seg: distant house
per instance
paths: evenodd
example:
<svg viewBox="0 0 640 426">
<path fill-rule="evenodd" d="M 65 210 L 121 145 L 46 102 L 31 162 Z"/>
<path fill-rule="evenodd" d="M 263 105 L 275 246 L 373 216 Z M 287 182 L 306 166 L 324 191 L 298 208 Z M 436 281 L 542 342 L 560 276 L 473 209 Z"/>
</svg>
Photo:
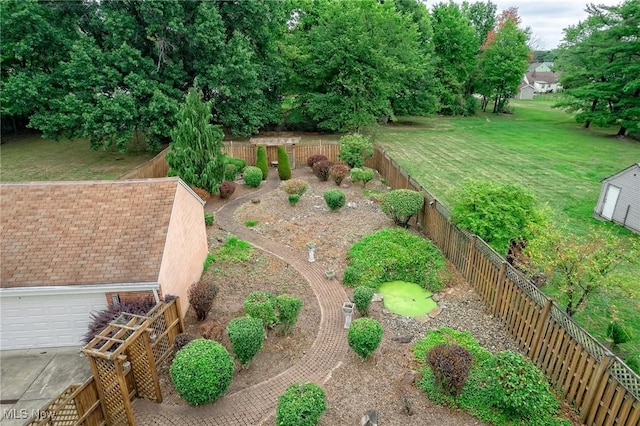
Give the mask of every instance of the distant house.
<svg viewBox="0 0 640 426">
<path fill-rule="evenodd" d="M 524 79 L 518 87 L 518 93 L 516 97 L 517 99 L 526 100 L 532 100 L 534 96 L 535 90 L 534 86 L 528 84 Z"/>
<path fill-rule="evenodd" d="M 530 64 L 527 70 L 528 73 L 535 72 L 551 72 L 554 66 L 554 62 L 535 62 Z"/>
<path fill-rule="evenodd" d="M 617 223 L 637 233 L 640 233 L 640 163 L 636 163 L 619 172 L 612 175 L 602 180 L 602 187 L 598 202 L 594 210 L 594 215 L 599 218 Z"/>
<path fill-rule="evenodd" d="M 183 315 L 188 307 L 188 286 L 200 278 L 208 249 L 202 201 L 182 180 L 175 178 L 105 181 L 16 183 L 0 183 L 0 234 L 1 238 L 0 293 L 0 350 L 77 345 L 87 330 L 90 313 L 131 298 L 180 296 Z"/>
</svg>

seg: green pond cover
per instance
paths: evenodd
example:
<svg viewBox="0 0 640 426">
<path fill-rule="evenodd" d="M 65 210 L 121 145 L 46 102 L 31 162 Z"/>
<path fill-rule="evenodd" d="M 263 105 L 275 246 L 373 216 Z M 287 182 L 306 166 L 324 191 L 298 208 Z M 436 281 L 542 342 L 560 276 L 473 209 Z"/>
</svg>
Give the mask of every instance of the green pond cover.
<svg viewBox="0 0 640 426">
<path fill-rule="evenodd" d="M 378 291 L 383 294 L 383 301 L 385 308 L 394 313 L 405 316 L 414 317 L 424 315 L 438 306 L 431 298 L 432 294 L 419 285 L 414 283 L 399 281 L 394 281 L 380 284 Z"/>
</svg>

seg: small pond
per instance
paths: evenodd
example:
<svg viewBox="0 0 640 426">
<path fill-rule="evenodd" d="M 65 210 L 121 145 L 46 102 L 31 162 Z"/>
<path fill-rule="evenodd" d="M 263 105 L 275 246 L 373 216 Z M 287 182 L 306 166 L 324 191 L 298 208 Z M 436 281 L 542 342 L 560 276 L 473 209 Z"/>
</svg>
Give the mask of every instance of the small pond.
<svg viewBox="0 0 640 426">
<path fill-rule="evenodd" d="M 414 283 L 399 281 L 394 281 L 380 284 L 378 291 L 383 294 L 383 299 L 384 307 L 390 311 L 399 315 L 414 317 L 421 316 L 426 314 L 438 306 L 431 298 L 432 294 L 419 285 Z"/>
</svg>

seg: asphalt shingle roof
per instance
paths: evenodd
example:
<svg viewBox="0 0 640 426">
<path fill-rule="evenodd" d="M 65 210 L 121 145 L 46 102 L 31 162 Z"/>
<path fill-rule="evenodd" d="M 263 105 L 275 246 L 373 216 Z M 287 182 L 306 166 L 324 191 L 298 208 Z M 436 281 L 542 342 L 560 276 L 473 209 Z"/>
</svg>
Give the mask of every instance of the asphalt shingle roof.
<svg viewBox="0 0 640 426">
<path fill-rule="evenodd" d="M 40 182 L 24 183 L 6 183 L 0 185 L 0 286 L 4 288 L 14 287 L 152 282 L 157 280 L 175 196 L 179 182 L 178 178 L 121 181 Z"/>
</svg>

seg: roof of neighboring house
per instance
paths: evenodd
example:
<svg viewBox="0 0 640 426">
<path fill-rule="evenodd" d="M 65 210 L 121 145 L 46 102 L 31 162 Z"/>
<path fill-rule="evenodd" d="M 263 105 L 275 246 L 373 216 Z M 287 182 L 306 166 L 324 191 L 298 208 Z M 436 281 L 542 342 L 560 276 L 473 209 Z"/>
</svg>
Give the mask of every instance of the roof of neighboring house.
<svg viewBox="0 0 640 426">
<path fill-rule="evenodd" d="M 559 78 L 559 74 L 552 72 L 527 72 L 526 77 L 529 82 L 536 82 L 536 81 L 548 83 L 553 84 L 557 83 Z"/>
<path fill-rule="evenodd" d="M 640 170 L 640 163 L 635 163 L 622 170 L 602 179 L 601 182 L 612 179 L 621 175 L 634 168 L 639 168 Z"/>
<path fill-rule="evenodd" d="M 548 62 L 534 62 L 530 64 L 527 70 L 527 72 L 532 72 L 537 68 L 543 66 L 551 69 L 554 65 L 554 62 L 546 61 Z"/>
<path fill-rule="evenodd" d="M 179 178 L 107 181 L 6 183 L 0 184 L 0 248 L 1 262 L 0 287 L 15 287 L 150 282 L 157 281 L 174 200 L 179 185 L 185 185 Z"/>
</svg>

